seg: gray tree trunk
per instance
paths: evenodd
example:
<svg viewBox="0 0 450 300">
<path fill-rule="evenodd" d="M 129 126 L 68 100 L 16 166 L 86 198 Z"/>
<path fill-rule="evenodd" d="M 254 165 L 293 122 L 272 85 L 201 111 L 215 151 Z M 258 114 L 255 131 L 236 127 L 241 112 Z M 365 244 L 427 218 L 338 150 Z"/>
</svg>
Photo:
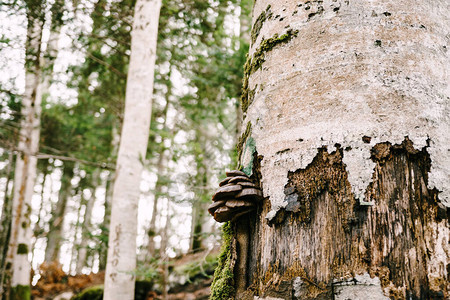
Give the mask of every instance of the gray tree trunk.
<svg viewBox="0 0 450 300">
<path fill-rule="evenodd" d="M 237 298 L 296 299 L 446 299 L 450 296 L 449 264 L 450 148 L 450 105 L 448 40 L 450 3 L 446 0 L 426 1 L 331 0 L 299 2 L 268 0 L 257 0 L 253 12 L 252 43 L 246 68 L 243 99 L 245 133 L 242 137 L 240 163 L 262 188 L 265 198 L 255 213 L 242 217 L 233 224 L 234 236 L 229 267 L 233 268 Z"/>
</svg>

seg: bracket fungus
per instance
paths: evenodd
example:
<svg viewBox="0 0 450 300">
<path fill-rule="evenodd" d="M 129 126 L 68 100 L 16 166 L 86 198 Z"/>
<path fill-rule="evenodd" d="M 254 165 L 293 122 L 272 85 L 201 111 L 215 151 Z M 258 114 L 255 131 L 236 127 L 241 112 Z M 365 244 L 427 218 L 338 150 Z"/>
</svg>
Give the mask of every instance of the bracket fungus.
<svg viewBox="0 0 450 300">
<path fill-rule="evenodd" d="M 208 211 L 214 218 L 218 222 L 234 221 L 239 217 L 247 213 L 256 209 L 257 203 L 263 199 L 262 191 L 252 181 L 244 172 L 236 170 L 226 172 L 227 177 L 219 183 L 219 188 L 213 196 L 212 199 L 213 203 L 208 207 Z"/>
</svg>

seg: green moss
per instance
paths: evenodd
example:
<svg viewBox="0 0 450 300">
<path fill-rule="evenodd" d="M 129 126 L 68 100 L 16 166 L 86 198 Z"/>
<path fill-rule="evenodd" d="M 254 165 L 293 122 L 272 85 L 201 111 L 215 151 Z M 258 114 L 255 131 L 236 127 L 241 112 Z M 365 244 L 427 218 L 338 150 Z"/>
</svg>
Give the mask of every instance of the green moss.
<svg viewBox="0 0 450 300">
<path fill-rule="evenodd" d="M 261 29 L 263 24 L 266 20 L 271 18 L 273 14 L 272 13 L 270 9 L 271 9 L 271 5 L 268 5 L 265 11 L 264 11 L 259 15 L 254 24 L 251 31 L 251 40 L 252 44 L 254 43 L 259 35 Z"/>
<path fill-rule="evenodd" d="M 239 139 L 237 146 L 236 145 L 238 158 L 239 166 L 240 164 L 241 158 L 244 147 L 244 144 L 249 136 L 251 135 L 252 127 L 251 123 L 249 122 L 248 121 L 247 126 L 245 132 L 243 133 Z"/>
<path fill-rule="evenodd" d="M 71 298 L 71 300 L 102 300 L 103 296 L 103 286 L 101 285 L 97 285 L 99 286 L 95 286 L 89 287 L 85 289 L 78 294 Z"/>
<path fill-rule="evenodd" d="M 232 260 L 231 247 L 233 236 L 233 231 L 231 227 L 231 222 L 228 222 L 223 225 L 222 229 L 223 233 L 223 241 L 222 250 L 218 258 L 218 266 L 215 271 L 214 275 L 214 279 L 211 288 L 211 293 L 210 300 L 220 300 L 233 299 L 235 293 L 234 284 L 234 278 L 233 271 L 231 267 Z"/>
<path fill-rule="evenodd" d="M 11 287 L 10 295 L 10 299 L 13 300 L 30 300 L 31 298 L 31 289 L 29 285 L 16 285 L 18 286 Z"/>
<path fill-rule="evenodd" d="M 245 156 L 249 155 L 250 157 L 250 161 L 248 161 L 247 165 L 244 165 L 242 171 L 248 175 L 249 176 L 251 176 L 253 172 L 252 173 L 253 169 L 254 154 L 256 151 L 256 145 L 255 140 L 251 137 L 249 137 L 246 142 L 244 152 L 243 152 Z M 250 152 L 248 155 L 247 152 Z"/>
<path fill-rule="evenodd" d="M 28 245 L 24 244 L 20 243 L 22 244 L 18 244 L 17 254 L 28 254 Z"/>
<path fill-rule="evenodd" d="M 289 42 L 292 38 L 297 36 L 299 30 L 295 30 L 290 29 L 284 34 L 280 36 L 276 34 L 272 37 L 266 40 L 263 40 L 254 54 L 252 58 L 248 57 L 244 67 L 243 85 L 242 89 L 241 98 L 241 104 L 244 114 L 253 100 L 255 90 L 249 90 L 249 79 L 250 75 L 259 69 L 265 61 L 265 54 L 271 50 L 278 45 Z"/>
</svg>

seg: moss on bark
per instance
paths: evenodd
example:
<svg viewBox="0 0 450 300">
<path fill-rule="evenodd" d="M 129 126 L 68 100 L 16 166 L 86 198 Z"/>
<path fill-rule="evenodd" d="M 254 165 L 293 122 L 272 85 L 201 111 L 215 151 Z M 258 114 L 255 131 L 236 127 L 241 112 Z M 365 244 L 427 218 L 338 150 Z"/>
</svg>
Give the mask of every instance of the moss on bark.
<svg viewBox="0 0 450 300">
<path fill-rule="evenodd" d="M 246 62 L 244 66 L 244 71 L 243 84 L 241 96 L 241 103 L 244 114 L 253 100 L 253 97 L 255 93 L 255 90 L 249 90 L 249 79 L 250 75 L 259 69 L 265 61 L 265 54 L 270 51 L 275 47 L 281 44 L 289 42 L 293 38 L 297 36 L 299 30 L 295 30 L 289 29 L 285 34 L 281 35 L 276 34 L 270 38 L 261 42 L 258 48 L 254 53 L 252 58 L 248 57 Z"/>
<path fill-rule="evenodd" d="M 13 300 L 30 300 L 31 298 L 31 289 L 29 285 L 16 285 L 18 286 L 11 287 L 10 294 L 10 299 Z"/>
<path fill-rule="evenodd" d="M 223 241 L 222 250 L 218 258 L 218 266 L 215 271 L 214 275 L 214 279 L 211 288 L 211 293 L 210 300 L 220 300 L 233 299 L 235 292 L 234 285 L 234 281 L 232 251 L 233 232 L 231 222 L 228 222 L 223 225 L 222 229 L 223 235 Z"/>
</svg>

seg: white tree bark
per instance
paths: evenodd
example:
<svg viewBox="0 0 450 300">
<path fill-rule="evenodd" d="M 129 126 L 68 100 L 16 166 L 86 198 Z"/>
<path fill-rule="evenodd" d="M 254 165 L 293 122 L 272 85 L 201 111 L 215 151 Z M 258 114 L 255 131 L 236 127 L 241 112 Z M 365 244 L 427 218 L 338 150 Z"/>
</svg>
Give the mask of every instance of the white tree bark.
<svg viewBox="0 0 450 300">
<path fill-rule="evenodd" d="M 31 16 L 28 17 L 28 28 L 26 50 L 26 65 L 25 92 L 22 101 L 21 113 L 23 117 L 21 123 L 18 148 L 20 152 L 17 157 L 14 182 L 12 224 L 11 237 L 9 249 L 9 260 L 12 261 L 12 270 L 11 287 L 14 288 L 18 286 L 29 286 L 31 265 L 28 260 L 28 256 L 30 249 L 32 234 L 30 223 L 31 201 L 34 191 L 34 185 L 36 177 L 37 160 L 36 155 L 39 149 L 40 122 L 41 108 L 41 92 L 40 88 L 41 72 L 39 60 L 43 25 L 43 20 L 35 15 L 39 15 L 39 12 L 28 12 Z"/>
<path fill-rule="evenodd" d="M 151 113 L 151 107 L 153 88 L 154 72 L 159 15 L 162 0 L 154 0 L 150 1 L 138 0 L 136 4 L 132 34 L 131 53 L 127 82 L 125 112 L 119 149 L 113 194 L 107 263 L 105 281 L 104 300 L 130 300 L 134 298 L 134 286 L 135 278 L 133 274 L 136 267 L 136 251 L 137 213 L 140 190 L 140 182 L 148 141 Z"/>
</svg>

